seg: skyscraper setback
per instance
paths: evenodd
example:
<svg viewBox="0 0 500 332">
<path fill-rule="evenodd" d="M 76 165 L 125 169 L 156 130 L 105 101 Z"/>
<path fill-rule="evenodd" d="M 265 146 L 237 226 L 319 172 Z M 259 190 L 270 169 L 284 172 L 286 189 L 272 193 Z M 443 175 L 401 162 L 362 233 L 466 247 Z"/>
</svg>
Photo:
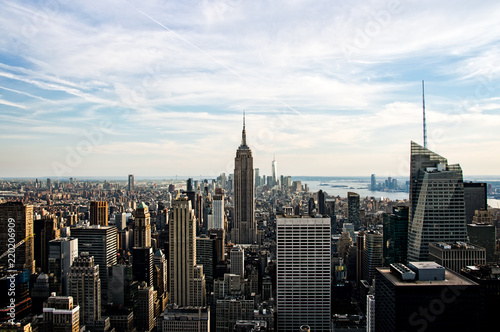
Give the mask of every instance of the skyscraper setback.
<svg viewBox="0 0 500 332">
<path fill-rule="evenodd" d="M 234 180 L 235 223 L 232 233 L 232 241 L 238 244 L 253 244 L 256 239 L 256 223 L 254 217 L 255 204 L 254 193 L 254 173 L 252 152 L 246 142 L 245 119 L 243 117 L 242 143 L 237 150 L 235 161 Z"/>
<path fill-rule="evenodd" d="M 446 242 L 467 241 L 463 178 L 461 168 L 459 164 L 448 165 L 447 159 L 411 141 L 410 190 L 409 200 L 410 212 L 408 240 L 408 261 L 423 261 L 428 260 L 429 242 Z"/>
</svg>

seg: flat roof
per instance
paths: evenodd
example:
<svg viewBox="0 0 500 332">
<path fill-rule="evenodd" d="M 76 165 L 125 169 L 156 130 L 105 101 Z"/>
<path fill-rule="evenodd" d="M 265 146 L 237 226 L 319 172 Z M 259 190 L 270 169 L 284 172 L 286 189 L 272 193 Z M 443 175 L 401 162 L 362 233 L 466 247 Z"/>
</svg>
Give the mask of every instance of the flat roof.
<svg viewBox="0 0 500 332">
<path fill-rule="evenodd" d="M 441 280 L 423 281 L 419 280 L 403 281 L 400 279 L 390 271 L 390 268 L 377 268 L 377 270 L 385 276 L 390 282 L 396 286 L 401 287 L 427 286 L 431 285 L 438 286 L 467 286 L 480 285 L 448 269 L 445 269 L 445 280 Z M 415 262 L 418 263 L 431 263 L 429 262 Z"/>
</svg>

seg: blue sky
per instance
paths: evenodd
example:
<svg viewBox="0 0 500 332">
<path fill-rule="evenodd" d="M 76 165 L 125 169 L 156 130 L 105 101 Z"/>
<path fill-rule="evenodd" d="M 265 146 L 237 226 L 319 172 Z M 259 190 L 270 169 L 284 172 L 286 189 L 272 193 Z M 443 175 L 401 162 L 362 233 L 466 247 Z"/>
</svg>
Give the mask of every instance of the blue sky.
<svg viewBox="0 0 500 332">
<path fill-rule="evenodd" d="M 51 177 L 126 175 L 130 173 L 140 176 L 212 176 L 233 171 L 235 152 L 241 140 L 242 111 L 246 111 L 248 142 L 254 153 L 254 165 L 269 175 L 274 153 L 281 173 L 288 175 L 347 176 L 352 175 L 407 176 L 411 139 L 422 144 L 422 114 L 421 81 L 425 79 L 428 146 L 452 163 L 460 163 L 465 175 L 499 175 L 500 109 L 500 6 L 499 1 L 254 1 L 232 0 L 180 1 L 61 1 L 0 1 L 0 177 L 46 176 Z"/>
</svg>

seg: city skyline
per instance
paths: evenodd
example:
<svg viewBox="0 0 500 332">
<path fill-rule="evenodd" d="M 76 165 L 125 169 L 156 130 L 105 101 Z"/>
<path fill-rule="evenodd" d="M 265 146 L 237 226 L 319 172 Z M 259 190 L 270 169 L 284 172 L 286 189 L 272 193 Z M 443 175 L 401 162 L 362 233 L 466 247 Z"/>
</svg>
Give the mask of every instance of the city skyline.
<svg viewBox="0 0 500 332">
<path fill-rule="evenodd" d="M 0 31 L 5 37 L 0 42 L 0 177 L 43 177 L 58 178 L 103 176 L 135 174 L 139 176 L 216 176 L 234 171 L 234 150 L 239 146 L 242 111 L 246 112 L 248 143 L 254 153 L 254 166 L 270 176 L 273 155 L 280 166 L 278 175 L 367 176 L 374 173 L 381 177 L 409 176 L 410 141 L 422 142 L 422 80 L 425 80 L 428 148 L 446 156 L 451 163 L 460 163 L 465 177 L 473 175 L 497 175 L 500 158 L 494 154 L 500 135 L 496 129 L 500 123 L 498 90 L 500 81 L 500 71 L 495 65 L 500 58 L 500 32 L 496 28 L 500 4 L 492 1 L 479 3 L 378 1 L 348 3 L 338 2 L 321 4 L 305 1 L 290 3 L 247 2 L 236 0 L 195 1 L 184 3 L 151 1 L 146 4 L 135 1 L 88 1 L 80 3 L 55 0 L 49 3 L 3 1 Z"/>
</svg>

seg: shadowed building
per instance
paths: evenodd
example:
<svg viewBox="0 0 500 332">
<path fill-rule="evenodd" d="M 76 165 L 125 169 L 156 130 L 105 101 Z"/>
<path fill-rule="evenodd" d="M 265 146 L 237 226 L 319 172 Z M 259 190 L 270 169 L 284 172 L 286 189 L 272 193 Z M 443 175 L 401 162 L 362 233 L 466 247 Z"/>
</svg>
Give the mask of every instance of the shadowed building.
<svg viewBox="0 0 500 332">
<path fill-rule="evenodd" d="M 107 226 L 108 224 L 108 203 L 105 201 L 91 201 L 90 204 L 90 224 L 92 225 L 96 225 Z"/>
<path fill-rule="evenodd" d="M 460 164 L 448 165 L 447 160 L 443 157 L 411 141 L 410 199 L 408 246 L 408 261 L 428 261 L 429 243 L 434 242 L 446 242 L 467 241 L 463 179 Z"/>
</svg>

